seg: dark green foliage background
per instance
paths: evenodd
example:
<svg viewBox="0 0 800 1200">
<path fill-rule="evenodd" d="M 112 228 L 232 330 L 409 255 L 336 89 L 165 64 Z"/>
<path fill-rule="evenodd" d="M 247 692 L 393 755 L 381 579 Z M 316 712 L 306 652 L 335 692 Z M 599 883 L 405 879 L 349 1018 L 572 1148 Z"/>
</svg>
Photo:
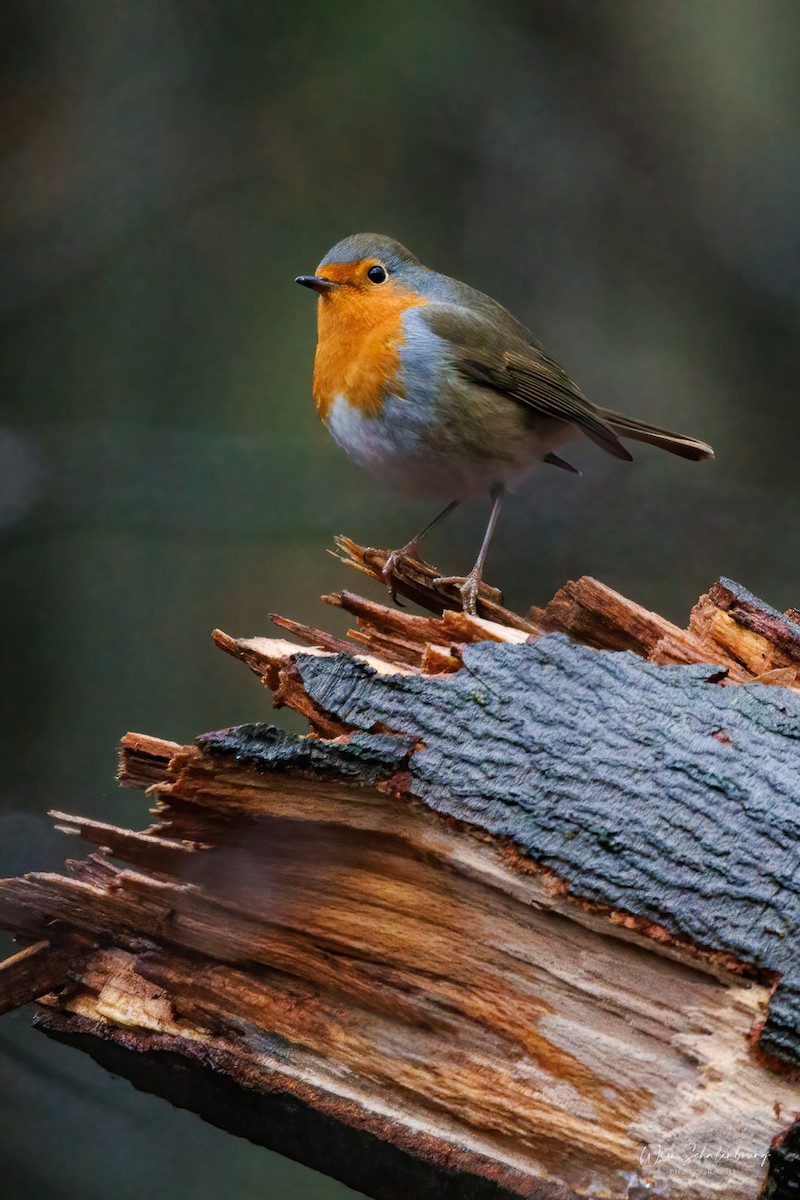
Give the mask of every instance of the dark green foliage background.
<svg viewBox="0 0 800 1200">
<path fill-rule="evenodd" d="M 488 572 L 515 608 L 546 600 L 565 579 L 589 572 L 681 622 L 699 593 L 724 572 L 780 607 L 800 606 L 797 367 L 800 174 L 798 151 L 800 8 L 786 0 L 557 0 L 419 3 L 266 3 L 253 0 L 7 0 L 0 10 L 0 624 L 3 634 L 0 871 L 59 865 L 68 849 L 44 816 L 52 805 L 141 824 L 145 804 L 113 786 L 115 741 L 131 727 L 182 740 L 218 726 L 270 717 L 267 700 L 248 673 L 211 648 L 209 629 L 266 633 L 269 610 L 330 624 L 317 595 L 354 581 L 324 551 L 338 530 L 377 545 L 399 545 L 429 516 L 427 505 L 394 498 L 345 460 L 318 424 L 310 398 L 314 300 L 291 283 L 343 235 L 368 228 L 398 236 L 432 266 L 467 279 L 513 307 L 598 402 L 707 438 L 718 450 L 717 463 L 692 465 L 641 446 L 629 467 L 587 445 L 577 450 L 582 479 L 543 467 L 506 510 Z M 1 1166 L 10 1197 L 127 1198 L 156 1189 L 162 1197 L 342 1197 L 348 1190 L 136 1093 L 75 1054 L 31 1033 L 26 1012 L 0 1023 Z M 431 555 L 448 572 L 471 564 L 486 512 L 475 504 L 432 539 Z"/>
</svg>

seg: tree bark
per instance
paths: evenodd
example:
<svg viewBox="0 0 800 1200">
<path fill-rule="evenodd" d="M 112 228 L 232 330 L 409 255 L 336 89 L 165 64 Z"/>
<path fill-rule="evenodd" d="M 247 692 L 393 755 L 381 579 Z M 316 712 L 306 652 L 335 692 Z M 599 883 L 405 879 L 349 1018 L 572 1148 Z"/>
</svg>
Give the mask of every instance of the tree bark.
<svg viewBox="0 0 800 1200">
<path fill-rule="evenodd" d="M 418 616 L 345 592 L 326 599 L 357 618 L 348 640 L 277 617 L 306 646 L 277 639 L 214 637 L 310 723 L 311 735 L 301 738 L 260 723 L 205 734 L 189 747 L 134 733 L 123 738 L 120 780 L 156 798 L 155 823 L 143 833 L 57 812 L 58 824 L 99 848 L 69 871 L 0 881 L 0 924 L 37 944 L 0 967 L 0 1009 L 40 996 L 39 1027 L 86 1050 L 110 1069 L 230 1130 L 304 1161 L 381 1200 L 396 1197 L 673 1197 L 691 1200 L 796 1194 L 800 1098 L 800 854 L 800 626 L 727 580 L 714 585 L 682 630 L 589 578 L 565 586 L 547 606 L 519 617 L 486 592 L 479 617 L 466 617 L 424 564 L 401 562 L 396 586 L 432 611 Z M 385 557 L 342 540 L 346 560 L 367 574 L 379 574 Z"/>
</svg>

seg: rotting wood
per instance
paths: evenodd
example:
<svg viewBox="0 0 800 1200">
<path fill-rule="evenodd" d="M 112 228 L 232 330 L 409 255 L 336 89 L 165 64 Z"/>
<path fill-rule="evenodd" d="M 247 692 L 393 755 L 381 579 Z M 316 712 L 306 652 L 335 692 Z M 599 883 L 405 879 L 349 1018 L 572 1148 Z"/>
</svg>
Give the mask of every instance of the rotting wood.
<svg viewBox="0 0 800 1200">
<path fill-rule="evenodd" d="M 11 1011 L 65 986 L 72 976 L 81 972 L 84 962 L 88 955 L 88 942 L 79 935 L 54 940 L 42 939 L 22 949 L 0 964 L 0 1014 Z"/>
<path fill-rule="evenodd" d="M 0 881 L 0 924 L 39 944 L 0 967 L 0 998 L 8 1007 L 41 995 L 37 1024 L 138 1083 L 232 1130 L 310 1163 L 374 1197 L 670 1198 L 743 1200 L 763 1194 L 788 1198 L 796 1187 L 800 1096 L 800 900 L 797 887 L 800 822 L 800 625 L 726 580 L 709 589 L 683 631 L 589 578 L 566 585 L 550 603 L 520 619 L 486 594 L 478 618 L 458 613 L 424 564 L 400 562 L 398 590 L 424 603 L 432 616 L 414 614 L 345 592 L 326 599 L 356 619 L 349 639 L 278 617 L 278 624 L 305 642 L 215 634 L 216 641 L 308 720 L 314 736 L 299 738 L 260 723 L 205 735 L 189 748 L 134 733 L 123 739 L 120 780 L 156 799 L 155 825 L 138 832 L 63 813 L 53 814 L 60 827 L 100 848 L 70 870 Z M 378 577 L 386 555 L 341 542 L 353 565 Z"/>
</svg>

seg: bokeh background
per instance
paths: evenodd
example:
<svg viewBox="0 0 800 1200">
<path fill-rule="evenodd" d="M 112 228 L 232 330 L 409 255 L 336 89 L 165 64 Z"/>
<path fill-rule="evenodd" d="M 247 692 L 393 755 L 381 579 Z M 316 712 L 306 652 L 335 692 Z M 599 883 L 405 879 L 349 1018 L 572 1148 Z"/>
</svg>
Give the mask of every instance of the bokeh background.
<svg viewBox="0 0 800 1200">
<path fill-rule="evenodd" d="M 202 730 L 268 716 L 268 698 L 248 672 L 212 648 L 210 629 L 266 634 L 270 610 L 337 627 L 318 594 L 355 582 L 325 551 L 339 530 L 370 544 L 398 546 L 431 514 L 426 504 L 395 498 L 345 460 L 318 423 L 309 394 L 316 321 L 313 296 L 291 283 L 343 235 L 368 228 L 398 236 L 426 262 L 496 295 L 518 313 L 597 401 L 708 439 L 718 450 L 716 464 L 690 464 L 642 446 L 629 467 L 587 445 L 577 450 L 582 479 L 544 467 L 507 507 L 487 572 L 514 608 L 544 602 L 565 579 L 589 572 L 682 623 L 696 597 L 721 573 L 738 579 L 781 609 L 800 605 L 800 498 L 798 454 L 800 7 L 791 0 L 513 0 L 393 3 L 226 0 L 6 0 L 0 9 L 0 628 L 2 632 L 0 872 L 56 866 L 71 849 L 45 818 L 50 806 L 142 825 L 143 800 L 114 788 L 115 742 L 129 728 L 187 741 Z M 347 1197 L 349 1190 L 174 1110 L 30 1031 L 30 1010 L 0 1023 L 0 1165 L 8 1197 L 136 1198 L 157 1188 L 161 1197 Z M 430 555 L 447 572 L 471 565 L 487 511 L 473 504 L 431 538 Z"/>
</svg>

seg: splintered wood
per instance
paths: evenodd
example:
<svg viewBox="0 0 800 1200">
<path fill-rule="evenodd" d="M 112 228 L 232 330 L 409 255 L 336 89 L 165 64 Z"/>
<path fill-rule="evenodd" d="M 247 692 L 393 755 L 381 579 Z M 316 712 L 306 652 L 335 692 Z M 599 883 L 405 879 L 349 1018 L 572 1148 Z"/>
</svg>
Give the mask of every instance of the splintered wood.
<svg viewBox="0 0 800 1200">
<path fill-rule="evenodd" d="M 544 608 L 531 608 L 524 618 L 514 614 L 492 599 L 479 596 L 480 617 L 462 613 L 457 588 L 433 584 L 437 572 L 427 564 L 401 558 L 393 578 L 397 592 L 435 613 L 434 617 L 422 616 L 345 591 L 322 598 L 355 617 L 356 625 L 346 636 L 361 649 L 320 629 L 280 616 L 272 617 L 275 623 L 310 645 L 335 653 L 364 653 L 378 660 L 433 675 L 455 671 L 462 665 L 462 646 L 481 641 L 522 642 L 560 631 L 581 644 L 603 649 L 631 651 L 650 661 L 663 664 L 705 663 L 722 667 L 721 682 L 745 682 L 753 680 L 788 687 L 800 687 L 800 626 L 791 614 L 781 614 L 729 580 L 720 580 L 696 603 L 684 630 L 589 576 L 567 583 Z M 383 583 L 386 551 L 362 548 L 346 537 L 338 538 L 342 562 Z M 245 647 L 259 640 L 239 640 L 240 651 L 226 635 L 216 634 L 219 646 L 248 661 Z M 258 649 L 250 655 L 250 665 L 258 671 Z"/>
<path fill-rule="evenodd" d="M 119 780 L 149 796 L 156 820 L 138 831 L 58 811 L 57 826 L 95 848 L 68 871 L 0 881 L 0 924 L 31 944 L 0 967 L 0 1012 L 40 997 L 37 1024 L 51 1035 L 87 1050 L 108 1068 L 226 1128 L 308 1163 L 379 1200 L 590 1200 L 751 1200 L 796 1195 L 800 1100 L 800 903 L 796 886 L 800 829 L 800 626 L 728 580 L 713 585 L 682 630 L 590 578 L 567 584 L 547 605 L 519 617 L 487 590 L 476 618 L 457 611 L 457 595 L 424 564 L 400 561 L 396 590 L 430 611 L 416 614 L 345 591 L 325 598 L 356 621 L 347 638 L 276 616 L 285 638 L 215 636 L 216 644 L 255 671 L 274 697 L 306 717 L 312 736 L 300 737 L 261 723 L 206 733 L 191 747 L 136 733 L 123 738 Z M 348 564 L 379 579 L 386 555 L 340 540 Z"/>
</svg>

